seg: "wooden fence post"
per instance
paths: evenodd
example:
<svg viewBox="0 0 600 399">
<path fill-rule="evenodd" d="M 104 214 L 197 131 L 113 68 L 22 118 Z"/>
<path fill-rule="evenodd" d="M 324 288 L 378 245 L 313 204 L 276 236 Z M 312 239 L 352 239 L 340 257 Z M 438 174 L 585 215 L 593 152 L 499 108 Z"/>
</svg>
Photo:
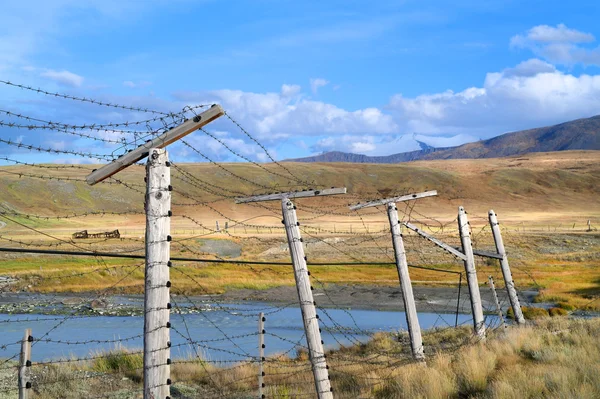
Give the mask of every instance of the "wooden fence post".
<svg viewBox="0 0 600 399">
<path fill-rule="evenodd" d="M 264 369 L 264 364 L 265 358 L 264 354 L 265 350 L 265 346 L 264 333 L 265 335 L 264 323 L 266 320 L 264 316 L 264 313 L 260 312 L 259 314 L 258 325 L 259 347 L 259 353 L 258 364 L 259 362 L 258 378 L 259 398 L 265 398 L 264 389 L 265 388 L 264 379 L 265 374 Z"/>
<path fill-rule="evenodd" d="M 500 261 L 501 268 L 505 285 L 514 315 L 515 319 L 518 324 L 524 324 L 525 320 L 522 311 L 510 268 L 503 241 L 496 213 L 492 209 L 489 212 L 489 222 L 491 226 L 497 252 L 502 258 Z"/>
<path fill-rule="evenodd" d="M 417 313 L 408 266 L 396 205 L 396 203 L 392 202 L 387 204 L 387 209 L 395 255 L 397 269 L 400 282 L 404 305 L 412 353 L 414 359 L 419 360 L 424 360 L 424 351 L 420 325 L 418 320 Z"/>
<path fill-rule="evenodd" d="M 164 399 L 170 396 L 170 352 L 169 315 L 170 311 L 169 294 L 170 287 L 169 274 L 170 244 L 171 239 L 170 232 L 171 201 L 170 182 L 170 172 L 167 151 L 163 149 L 151 149 L 146 169 L 147 173 L 146 210 L 146 247 L 145 280 L 144 335 L 144 399 Z"/>
<path fill-rule="evenodd" d="M 465 210 L 460 205 L 458 216 L 458 225 L 463 252 L 466 257 L 464 263 L 469 290 L 472 311 L 475 335 L 480 339 L 485 339 L 485 325 L 480 292 L 475 265 L 474 256 L 470 234 L 470 228 Z"/>
<path fill-rule="evenodd" d="M 20 362 L 19 370 L 18 375 L 18 379 L 19 399 L 29 399 L 30 395 L 29 394 L 31 387 L 30 377 L 31 357 L 31 345 L 33 338 L 31 335 L 31 329 L 25 329 L 24 337 L 21 343 Z"/>
<path fill-rule="evenodd" d="M 489 276 L 488 277 L 488 281 L 490 289 L 492 292 L 493 297 L 495 304 L 498 316 L 500 320 L 501 325 L 503 328 L 507 328 L 506 327 L 503 314 L 498 298 L 495 288 L 493 277 L 491 275 Z"/>
<path fill-rule="evenodd" d="M 328 189 L 266 194 L 243 198 L 237 198 L 235 203 L 243 203 L 281 200 L 283 219 L 282 221 L 285 227 L 287 239 L 294 269 L 294 274 L 307 343 L 308 353 L 312 368 L 317 396 L 321 399 L 333 399 L 329 376 L 328 367 L 325 360 L 326 356 L 323 346 L 312 290 L 303 245 L 296 213 L 296 208 L 290 199 L 342 194 L 346 193 L 346 188 L 332 188 Z"/>
<path fill-rule="evenodd" d="M 309 357 L 311 362 L 318 399 L 333 399 L 332 390 L 329 379 L 328 367 L 326 363 L 324 350 L 314 302 L 310 280 L 309 276 L 310 274 L 307 268 L 305 255 L 294 205 L 288 198 L 282 198 L 282 205 L 283 218 L 292 260 L 302 316 L 307 340 Z"/>
</svg>

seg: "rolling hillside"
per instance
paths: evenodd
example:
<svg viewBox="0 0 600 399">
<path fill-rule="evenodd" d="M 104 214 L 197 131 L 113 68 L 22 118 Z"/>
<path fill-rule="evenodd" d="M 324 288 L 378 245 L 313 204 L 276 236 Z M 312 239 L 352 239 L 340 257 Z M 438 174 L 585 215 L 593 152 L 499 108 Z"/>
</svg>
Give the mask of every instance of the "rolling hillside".
<svg viewBox="0 0 600 399">
<path fill-rule="evenodd" d="M 372 198 L 435 188 L 439 193 L 438 199 L 419 201 L 419 206 L 423 211 L 436 214 L 453 214 L 458 203 L 485 211 L 490 208 L 523 212 L 564 211 L 600 213 L 600 151 L 564 151 L 551 153 L 537 153 L 522 157 L 462 160 L 434 160 L 388 165 L 329 163 L 325 164 L 289 163 L 285 166 L 296 175 L 311 182 L 311 187 L 346 186 L 349 195 L 338 197 L 325 197 L 305 202 L 314 206 L 335 204 L 340 205 Z M 0 166 L 0 209 L 45 215 L 60 215 L 95 211 L 120 212 L 143 211 L 144 167 L 136 167 L 125 170 L 118 177 L 129 185 L 107 184 L 88 186 L 83 179 L 95 166 L 89 165 L 84 168 L 46 169 L 22 166 Z M 265 168 L 280 175 L 266 173 L 264 169 L 244 163 L 222 164 L 227 171 L 207 163 L 179 165 L 194 177 L 206 183 L 203 190 L 197 183 L 194 187 L 174 168 L 172 172 L 172 184 L 175 188 L 173 203 L 174 212 L 218 218 L 217 210 L 235 218 L 256 215 L 258 207 L 235 205 L 233 198 L 243 193 L 252 194 L 303 188 L 280 176 L 287 173 L 276 164 L 264 164 Z M 205 205 L 188 206 L 194 200 L 208 203 Z M 51 180 L 34 177 L 39 175 L 54 176 Z M 264 203 L 270 207 L 280 207 L 275 203 Z M 260 184 L 264 187 L 259 189 L 249 182 Z"/>
<path fill-rule="evenodd" d="M 427 148 L 423 150 L 395 154 L 387 156 L 369 156 L 357 154 L 338 152 L 330 152 L 315 156 L 290 160 L 294 162 L 342 162 L 365 163 L 396 163 L 420 160 L 493 158 L 520 155 L 528 153 L 574 150 L 600 150 L 600 115 L 589 118 L 580 119 L 552 126 L 504 134 L 490 139 L 448 148 Z"/>
</svg>

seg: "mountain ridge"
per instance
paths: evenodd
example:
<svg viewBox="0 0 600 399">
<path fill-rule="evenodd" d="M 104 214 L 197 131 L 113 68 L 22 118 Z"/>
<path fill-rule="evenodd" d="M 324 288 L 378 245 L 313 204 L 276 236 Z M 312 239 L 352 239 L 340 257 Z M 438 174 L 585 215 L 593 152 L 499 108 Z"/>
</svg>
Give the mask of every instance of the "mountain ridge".
<svg viewBox="0 0 600 399">
<path fill-rule="evenodd" d="M 287 162 L 341 162 L 364 163 L 397 163 L 421 160 L 494 158 L 521 155 L 534 152 L 550 152 L 572 150 L 600 150 L 600 114 L 592 117 L 578 119 L 555 125 L 507 133 L 488 139 L 464 144 L 459 146 L 435 148 L 420 145 L 424 149 L 382 156 L 372 156 L 334 151 L 314 156 L 283 160 Z"/>
</svg>

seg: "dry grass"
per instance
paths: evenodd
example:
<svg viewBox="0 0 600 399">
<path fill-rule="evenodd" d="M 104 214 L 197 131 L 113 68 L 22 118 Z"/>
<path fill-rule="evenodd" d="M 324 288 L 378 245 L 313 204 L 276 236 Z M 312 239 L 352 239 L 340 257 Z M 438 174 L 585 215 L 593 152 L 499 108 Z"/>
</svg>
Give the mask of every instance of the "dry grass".
<svg viewBox="0 0 600 399">
<path fill-rule="evenodd" d="M 383 399 L 420 398 L 424 399 L 461 398 L 600 398 L 600 320 L 590 320 L 559 318 L 546 318 L 524 327 L 512 327 L 505 331 L 490 334 L 485 342 L 469 343 L 471 332 L 469 328 L 428 331 L 423 339 L 427 347 L 427 364 L 411 362 L 404 337 L 388 333 L 378 333 L 366 344 L 342 348 L 327 354 L 331 380 L 336 398 L 369 397 Z M 187 359 L 173 364 L 170 374 L 174 382 L 172 393 L 174 398 L 249 397 L 256 395 L 257 364 L 240 363 L 229 368 L 218 368 L 200 360 Z M 268 397 L 283 399 L 314 394 L 313 376 L 304 352 L 300 352 L 299 357 L 273 356 L 265 362 L 265 392 Z M 67 389 L 70 397 L 85 397 L 89 386 L 72 376 L 82 372 L 71 366 L 51 366 L 36 377 L 35 398 L 55 398 Z M 87 366 L 87 370 L 96 370 L 115 377 L 105 381 L 120 381 L 130 368 L 139 366 L 139 360 L 126 351 L 117 351 L 106 361 L 98 361 Z M 123 385 L 108 386 L 102 392 L 110 393 L 114 389 L 116 399 Z M 128 380 L 130 390 L 140 389 L 139 378 L 137 383 Z"/>
</svg>

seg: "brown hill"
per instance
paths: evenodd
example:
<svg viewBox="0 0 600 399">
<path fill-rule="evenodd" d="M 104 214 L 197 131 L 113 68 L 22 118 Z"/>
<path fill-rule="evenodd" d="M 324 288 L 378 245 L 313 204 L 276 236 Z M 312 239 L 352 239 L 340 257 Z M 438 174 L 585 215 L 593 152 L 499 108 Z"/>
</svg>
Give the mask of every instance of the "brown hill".
<svg viewBox="0 0 600 399">
<path fill-rule="evenodd" d="M 357 154 L 338 152 L 330 152 L 316 156 L 289 160 L 295 162 L 343 162 L 366 163 L 395 163 L 419 160 L 493 158 L 519 155 L 536 152 L 548 152 L 572 150 L 600 150 L 600 115 L 589 118 L 580 119 L 556 125 L 504 134 L 490 139 L 448 148 L 427 148 L 422 150 L 383 156 L 369 156 Z"/>
<path fill-rule="evenodd" d="M 454 215 L 458 204 L 462 204 L 485 214 L 490 207 L 500 211 L 533 213 L 548 212 L 552 213 L 579 212 L 599 215 L 600 209 L 600 151 L 565 151 L 550 153 L 537 153 L 522 157 L 461 160 L 436 160 L 387 165 L 326 163 L 313 164 L 301 163 L 289 163 L 285 166 L 296 175 L 312 182 L 314 187 L 347 186 L 349 195 L 307 200 L 305 209 L 331 206 L 340 213 L 347 212 L 346 204 L 384 196 L 428 189 L 437 189 L 440 197 L 419 201 L 419 207 L 423 212 L 439 215 Z M 110 212 L 143 211 L 144 168 L 137 166 L 120 173 L 118 177 L 130 186 L 102 184 L 89 187 L 82 179 L 95 167 L 90 165 L 83 169 L 76 168 L 55 170 L 20 166 L 0 167 L 0 208 L 33 214 L 52 215 L 105 211 Z M 280 175 L 267 173 L 264 169 L 243 163 L 223 164 L 221 168 L 208 164 L 184 164 L 178 165 L 196 179 L 184 178 L 176 168 L 172 169 L 172 183 L 174 187 L 173 208 L 175 214 L 187 214 L 209 219 L 222 218 L 219 212 L 235 220 L 270 213 L 270 223 L 278 223 L 279 203 L 264 203 L 273 212 L 266 212 L 260 207 L 234 204 L 235 196 L 303 188 L 280 176 L 288 173 L 276 164 L 265 164 L 264 168 Z M 204 205 L 189 206 L 192 200 L 203 201 Z M 329 215 L 316 220 L 343 217 Z M 44 175 L 53 179 L 35 177 Z"/>
</svg>

